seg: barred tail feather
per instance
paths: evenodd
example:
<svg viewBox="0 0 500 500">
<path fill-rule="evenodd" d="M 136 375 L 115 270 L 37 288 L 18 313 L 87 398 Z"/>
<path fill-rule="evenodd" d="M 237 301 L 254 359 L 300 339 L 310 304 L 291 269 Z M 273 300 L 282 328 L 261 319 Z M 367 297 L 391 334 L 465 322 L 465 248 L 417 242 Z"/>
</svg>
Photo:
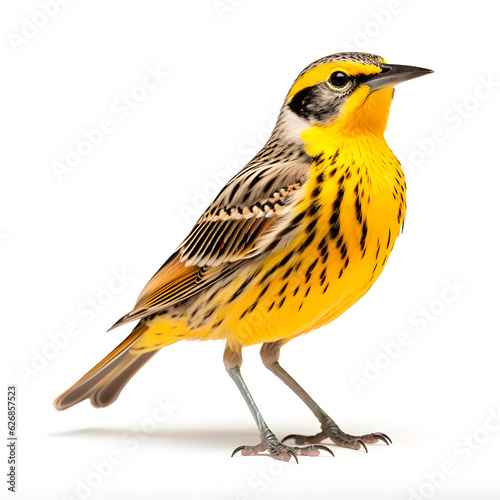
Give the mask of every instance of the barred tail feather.
<svg viewBox="0 0 500 500">
<path fill-rule="evenodd" d="M 117 399 L 121 391 L 137 371 L 156 354 L 156 350 L 144 352 L 133 352 L 131 348 L 140 336 L 146 332 L 148 328 L 144 323 L 139 323 L 129 336 L 107 356 L 72 386 L 58 397 L 53 403 L 56 409 L 60 411 L 68 408 L 88 398 L 94 407 L 104 407 L 109 405 Z"/>
</svg>

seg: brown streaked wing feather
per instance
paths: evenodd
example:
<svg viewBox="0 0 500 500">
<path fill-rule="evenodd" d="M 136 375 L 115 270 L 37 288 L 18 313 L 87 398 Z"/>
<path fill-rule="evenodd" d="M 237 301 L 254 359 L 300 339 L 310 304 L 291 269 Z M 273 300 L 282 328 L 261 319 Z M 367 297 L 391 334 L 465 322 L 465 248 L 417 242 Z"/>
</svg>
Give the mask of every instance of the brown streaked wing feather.
<svg viewBox="0 0 500 500">
<path fill-rule="evenodd" d="M 178 249 L 180 260 L 190 266 L 218 266 L 226 262 L 235 262 L 245 258 L 250 251 L 254 257 L 259 251 L 260 236 L 267 232 L 279 218 L 280 212 L 285 211 L 294 191 L 300 187 L 300 183 L 296 183 L 276 192 L 268 198 L 262 198 L 250 206 L 240 206 L 224 207 L 213 213 L 213 209 L 207 210 L 190 234 Z"/>
<path fill-rule="evenodd" d="M 289 213 L 290 204 L 294 203 L 297 192 L 306 179 L 310 162 L 293 159 L 286 161 L 275 161 L 267 163 L 258 156 L 228 183 L 199 220 L 191 232 L 171 257 L 153 277 L 142 291 L 133 310 L 117 322 L 112 328 L 134 320 L 146 317 L 193 296 L 235 271 L 245 258 L 253 258 L 264 252 L 282 222 L 286 222 L 282 216 Z"/>
<path fill-rule="evenodd" d="M 133 310 L 114 324 L 110 330 L 123 324 L 149 316 L 183 300 L 187 299 L 203 290 L 209 286 L 233 272 L 239 264 L 228 265 L 222 269 L 213 267 L 201 268 L 197 266 L 188 266 L 179 260 L 178 254 L 174 254 L 151 279 L 141 293 Z"/>
<path fill-rule="evenodd" d="M 245 258 L 250 251 L 253 257 L 261 250 L 259 246 L 260 236 L 270 229 L 280 217 L 279 210 L 286 210 L 285 205 L 290 203 L 294 191 L 304 184 L 309 177 L 312 158 L 303 152 L 301 144 L 283 141 L 279 131 L 283 125 L 279 120 L 275 130 L 262 150 L 240 171 L 228 182 L 202 216 L 188 236 L 177 249 L 180 253 L 181 260 L 189 265 L 205 265 L 216 266 L 226 262 L 233 262 Z"/>
</svg>

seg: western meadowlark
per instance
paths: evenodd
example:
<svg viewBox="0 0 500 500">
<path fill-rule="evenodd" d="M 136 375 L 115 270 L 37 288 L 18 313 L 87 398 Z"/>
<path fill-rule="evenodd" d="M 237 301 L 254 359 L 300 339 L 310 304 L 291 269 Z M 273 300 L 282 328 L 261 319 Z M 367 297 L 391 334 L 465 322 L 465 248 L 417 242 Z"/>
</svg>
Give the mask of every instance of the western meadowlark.
<svg viewBox="0 0 500 500">
<path fill-rule="evenodd" d="M 286 97 L 271 137 L 259 153 L 229 181 L 198 221 L 190 233 L 142 291 L 133 310 L 118 321 L 112 328 L 140 319 L 130 336 L 53 403 L 61 411 L 89 397 L 94 407 L 104 407 L 114 402 L 130 378 L 162 348 L 181 340 L 204 340 L 225 339 L 224 364 L 244 398 L 258 426 L 262 442 L 256 446 L 240 446 L 233 453 L 241 450 L 244 456 L 268 452 L 275 459 L 287 461 L 300 455 L 318 456 L 321 450 L 332 451 L 319 443 L 328 438 L 336 445 L 354 449 L 366 448 L 365 443 L 390 442 L 388 435 L 379 432 L 358 436 L 345 434 L 278 362 L 281 347 L 292 339 L 332 321 L 362 297 L 379 276 L 386 263 L 404 221 L 406 204 L 404 176 L 400 164 L 383 138 L 395 85 L 432 72 L 422 68 L 389 64 L 378 56 L 362 53 L 340 53 L 317 60 L 301 72 Z M 266 424 L 241 376 L 242 347 L 260 343 L 263 363 L 301 398 L 319 420 L 322 431 L 314 436 L 287 436 L 303 447 L 291 447 L 278 440 Z"/>
</svg>

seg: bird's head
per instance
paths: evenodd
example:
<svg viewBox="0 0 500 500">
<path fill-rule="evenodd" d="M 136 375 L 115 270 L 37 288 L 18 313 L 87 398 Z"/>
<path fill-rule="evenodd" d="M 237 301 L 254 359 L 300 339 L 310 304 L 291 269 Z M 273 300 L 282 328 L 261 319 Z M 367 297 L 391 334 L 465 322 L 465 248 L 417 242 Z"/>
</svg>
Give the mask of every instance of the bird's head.
<svg viewBox="0 0 500 500">
<path fill-rule="evenodd" d="M 300 73 L 288 94 L 283 107 L 283 118 L 300 134 L 312 129 L 333 133 L 343 136 L 364 133 L 383 135 L 385 130 L 395 85 L 400 83 L 433 72 L 431 70 L 415 67 L 389 64 L 379 56 L 363 53 L 339 53 L 321 59 L 311 64 Z"/>
</svg>

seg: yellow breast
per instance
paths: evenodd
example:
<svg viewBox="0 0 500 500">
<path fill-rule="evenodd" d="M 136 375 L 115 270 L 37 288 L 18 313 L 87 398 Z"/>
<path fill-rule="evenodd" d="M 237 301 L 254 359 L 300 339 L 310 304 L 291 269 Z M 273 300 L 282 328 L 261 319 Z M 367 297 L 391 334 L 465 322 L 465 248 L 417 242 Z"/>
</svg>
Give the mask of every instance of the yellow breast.
<svg viewBox="0 0 500 500">
<path fill-rule="evenodd" d="M 300 220 L 301 232 L 288 248 L 269 258 L 254 278 L 249 292 L 236 304 L 232 300 L 230 309 L 221 310 L 221 318 L 225 314 L 231 317 L 227 326 L 227 334 L 243 345 L 293 338 L 332 321 L 363 296 L 381 273 L 401 228 L 405 212 L 405 182 L 400 165 L 382 138 L 360 135 L 337 144 L 333 142 L 316 156 L 309 181 L 303 191 L 302 199 L 295 209 L 296 218 Z"/>
</svg>

